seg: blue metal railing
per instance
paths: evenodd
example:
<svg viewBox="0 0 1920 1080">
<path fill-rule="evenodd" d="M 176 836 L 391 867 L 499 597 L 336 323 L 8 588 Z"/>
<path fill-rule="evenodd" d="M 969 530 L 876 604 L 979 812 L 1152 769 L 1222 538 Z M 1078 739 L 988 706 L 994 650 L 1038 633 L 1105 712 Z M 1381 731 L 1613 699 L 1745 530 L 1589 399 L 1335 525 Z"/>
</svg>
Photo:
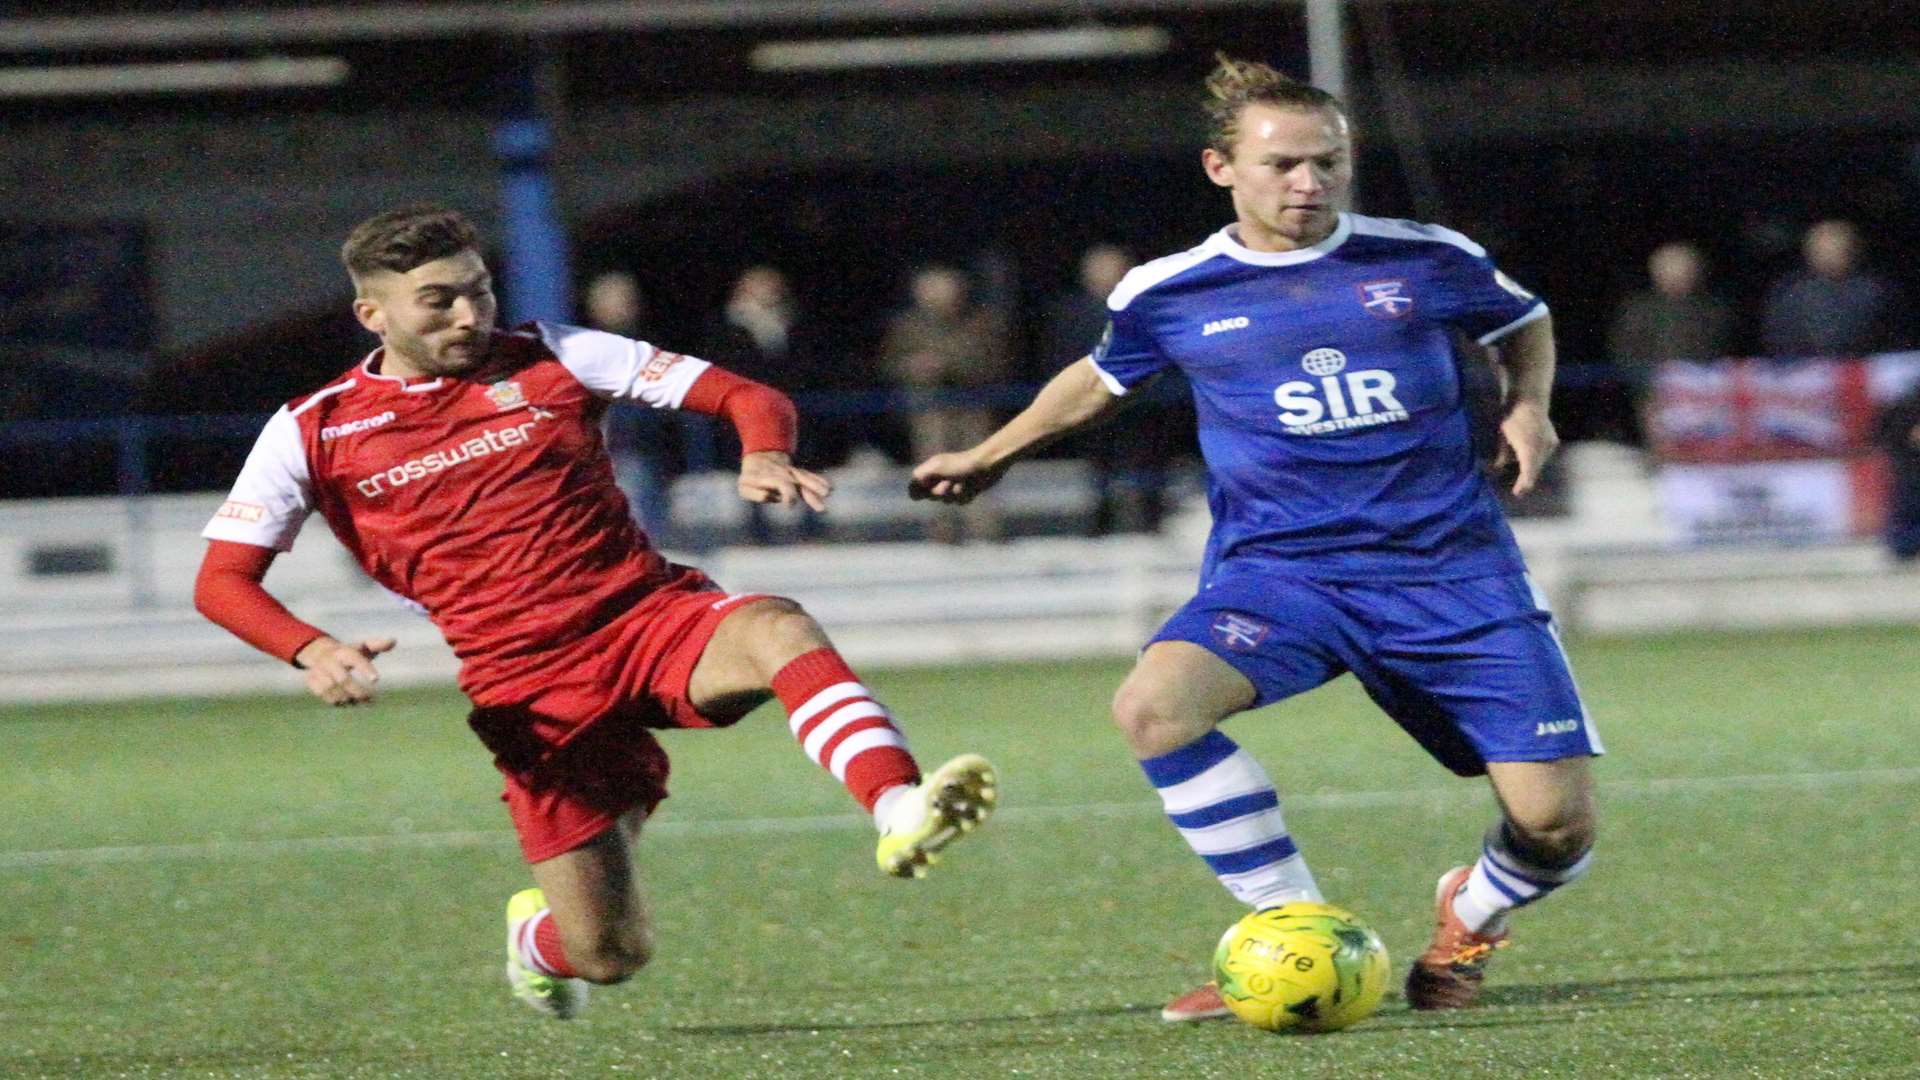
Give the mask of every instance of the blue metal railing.
<svg viewBox="0 0 1920 1080">
<path fill-rule="evenodd" d="M 117 494 L 131 496 L 152 491 L 152 446 L 160 440 L 188 440 L 201 443 L 251 440 L 258 435 L 268 415 L 251 413 L 26 420 L 0 425 L 0 449 L 113 445 Z M 931 407 L 984 407 L 1010 412 L 1027 405 L 1039 387 L 1032 384 L 1009 384 L 975 388 L 932 390 L 875 389 L 848 391 L 808 391 L 793 395 L 804 420 L 828 421 L 863 417 L 902 416 Z M 718 429 L 709 418 L 693 414 L 653 412 L 676 426 L 687 471 L 700 471 L 719 466 Z M 1557 382 L 1562 389 L 1581 390 L 1617 384 L 1617 376 L 1608 365 L 1563 365 Z M 1162 384 L 1147 395 L 1148 401 L 1172 402 L 1185 397 L 1183 386 Z M 208 477 L 208 485 L 220 488 L 230 477 Z"/>
</svg>

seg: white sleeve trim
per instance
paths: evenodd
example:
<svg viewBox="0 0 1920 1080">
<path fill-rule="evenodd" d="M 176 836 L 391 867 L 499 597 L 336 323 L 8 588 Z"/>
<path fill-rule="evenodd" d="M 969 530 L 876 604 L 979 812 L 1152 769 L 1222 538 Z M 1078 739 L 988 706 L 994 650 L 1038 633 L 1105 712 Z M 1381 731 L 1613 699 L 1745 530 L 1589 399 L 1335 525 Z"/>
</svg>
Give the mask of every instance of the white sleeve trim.
<svg viewBox="0 0 1920 1080">
<path fill-rule="evenodd" d="M 1521 327 L 1549 315 L 1549 308 L 1542 300 L 1526 313 L 1509 323 L 1479 337 L 1476 341 L 1482 346 L 1490 345 Z"/>
<path fill-rule="evenodd" d="M 1357 234 L 1405 240 L 1447 243 L 1476 257 L 1485 257 L 1487 253 L 1483 247 L 1457 231 L 1435 224 L 1417 222 L 1403 219 L 1380 218 L 1355 214 L 1350 216 Z"/>
<path fill-rule="evenodd" d="M 659 348 L 649 343 L 601 331 L 555 323 L 540 322 L 535 324 L 543 342 L 578 381 L 596 396 L 612 400 L 635 401 L 657 408 L 680 409 L 691 386 L 712 365 L 704 360 Z"/>
<path fill-rule="evenodd" d="M 1089 364 L 1106 388 L 1116 397 L 1125 396 L 1128 392 L 1128 388 L 1120 383 L 1115 377 L 1106 371 L 1095 361 L 1089 359 Z"/>
<path fill-rule="evenodd" d="M 1200 245 L 1186 251 L 1156 259 L 1131 269 L 1121 280 L 1106 300 L 1108 308 L 1115 312 L 1125 310 L 1141 293 L 1220 254 L 1217 234 Z"/>
<path fill-rule="evenodd" d="M 257 439 L 227 499 L 202 532 L 203 538 L 252 544 L 283 552 L 292 550 L 295 538 L 314 508 L 310 472 L 299 424 L 284 406 L 271 417 Z"/>
<path fill-rule="evenodd" d="M 344 382 L 318 391 L 313 394 L 297 408 L 290 411 L 290 416 L 296 417 L 330 397 L 353 388 L 358 380 L 349 379 Z"/>
</svg>

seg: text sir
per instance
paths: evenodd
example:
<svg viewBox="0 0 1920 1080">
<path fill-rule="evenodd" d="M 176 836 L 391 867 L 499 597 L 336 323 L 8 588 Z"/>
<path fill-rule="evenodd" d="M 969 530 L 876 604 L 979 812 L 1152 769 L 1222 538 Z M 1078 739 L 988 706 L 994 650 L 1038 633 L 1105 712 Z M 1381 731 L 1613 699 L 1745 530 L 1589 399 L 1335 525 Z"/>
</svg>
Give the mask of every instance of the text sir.
<svg viewBox="0 0 1920 1080">
<path fill-rule="evenodd" d="M 1396 380 L 1391 372 L 1384 370 L 1360 370 L 1322 376 L 1317 381 L 1295 380 L 1280 384 L 1274 391 L 1274 400 L 1282 410 L 1278 418 L 1288 434 L 1317 435 L 1406 420 L 1409 414 L 1395 396 Z"/>
</svg>

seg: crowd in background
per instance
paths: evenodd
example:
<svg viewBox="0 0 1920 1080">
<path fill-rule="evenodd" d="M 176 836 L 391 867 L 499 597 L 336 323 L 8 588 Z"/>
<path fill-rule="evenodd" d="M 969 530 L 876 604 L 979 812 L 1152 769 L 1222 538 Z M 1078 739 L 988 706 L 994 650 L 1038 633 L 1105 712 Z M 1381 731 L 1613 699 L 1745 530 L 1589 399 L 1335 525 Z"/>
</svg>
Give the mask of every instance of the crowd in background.
<svg viewBox="0 0 1920 1080">
<path fill-rule="evenodd" d="M 1696 245 L 1679 240 L 1658 246 L 1647 258 L 1648 286 L 1626 297 L 1609 327 L 1607 360 L 1631 392 L 1641 433 L 1654 430 L 1650 410 L 1654 372 L 1668 360 L 1707 361 L 1733 354 L 1743 339 L 1754 341 L 1762 357 L 1784 360 L 1818 357 L 1856 357 L 1914 348 L 1920 341 L 1900 289 L 1865 266 L 1859 229 L 1849 220 L 1828 219 L 1811 224 L 1801 237 L 1801 266 L 1773 282 L 1763 298 L 1756 333 L 1744 339 L 1734 306 L 1712 287 L 1704 255 Z M 1882 409 L 1874 425 L 1873 442 L 1888 455 L 1892 480 L 1886 537 L 1889 549 L 1901 561 L 1920 559 L 1920 385 Z"/>
<path fill-rule="evenodd" d="M 692 340 L 665 342 L 807 399 L 812 391 L 893 390 L 884 418 L 871 410 L 831 408 L 809 416 L 801 464 L 831 468 L 862 452 L 914 460 L 977 443 L 1009 411 L 1009 402 L 985 391 L 1012 384 L 1028 387 L 1089 352 L 1107 323 L 1106 298 L 1135 261 L 1131 251 L 1099 242 L 1081 252 L 1073 285 L 1048 298 L 1023 335 L 1008 289 L 994 287 L 991 273 L 949 262 L 922 263 L 905 275 L 898 304 L 884 315 L 870 356 L 846 356 L 845 334 L 828 334 L 810 318 L 805 300 L 787 273 L 769 264 L 750 265 L 736 276 L 722 304 Z M 1622 437 L 1647 439 L 1654 371 L 1670 360 L 1714 360 L 1749 350 L 1774 358 L 1863 355 L 1915 346 L 1900 290 L 1866 267 L 1860 231 L 1848 220 L 1826 220 L 1809 225 L 1801 239 L 1801 265 L 1776 279 L 1750 314 L 1717 287 L 1703 248 L 1683 239 L 1659 245 L 1646 256 L 1646 284 L 1622 297 L 1607 329 L 1604 377 L 1633 402 Z M 1164 513 L 1169 469 L 1193 449 L 1191 412 L 1177 386 L 1123 416 L 1124 438 L 1100 431 L 1066 448 L 1088 462 L 1095 493 L 1093 532 L 1156 530 Z M 664 522 L 671 476 L 690 466 L 663 430 L 664 419 L 627 412 L 609 434 L 624 484 L 644 521 Z M 1920 396 L 1886 412 L 1877 437 L 1895 461 L 1896 550 L 1920 555 Z M 591 278 L 582 290 L 581 320 L 589 326 L 648 338 L 646 297 L 633 273 L 614 269 Z M 964 508 L 940 507 L 927 525 L 929 538 L 948 543 L 1002 539 L 1008 530 L 999 505 L 990 498 Z M 754 507 L 746 531 L 758 543 L 780 538 L 763 508 Z M 728 432 L 714 431 L 715 461 L 734 453 Z M 820 536 L 821 522 L 809 514 L 797 525 L 800 539 Z M 1592 390 L 1591 377 L 1562 391 L 1562 404 Z"/>
<path fill-rule="evenodd" d="M 1801 242 L 1802 265 L 1773 282 L 1762 300 L 1756 333 L 1744 335 L 1734 305 L 1712 285 L 1704 253 L 1692 242 L 1676 241 L 1660 245 L 1647 258 L 1648 285 L 1623 299 L 1608 330 L 1607 361 L 1632 392 L 1644 432 L 1646 400 L 1654 370 L 1668 360 L 1707 360 L 1733 355 L 1743 342 L 1752 341 L 1761 356 L 1779 359 L 1864 355 L 1913 347 L 1914 333 L 1901 295 L 1889 281 L 1865 268 L 1860 233 L 1852 222 L 1834 219 L 1817 222 L 1806 229 Z"/>
<path fill-rule="evenodd" d="M 847 259 L 868 260 L 823 236 L 757 264 L 742 256 L 697 267 L 699 288 L 654 273 L 646 258 L 623 267 L 618 250 L 601 251 L 578 289 L 577 321 L 698 355 L 797 396 L 806 416 L 799 464 L 820 470 L 863 459 L 901 464 L 978 441 L 1049 376 L 1090 351 L 1106 325 L 1106 297 L 1137 259 L 1117 243 L 1030 249 L 1003 240 L 968 245 L 965 259 L 872 266 L 849 294 Z M 1665 361 L 1745 357 L 1859 356 L 1920 346 L 1901 288 L 1871 268 L 1868 234 L 1849 220 L 1815 221 L 1799 235 L 1799 263 L 1768 283 L 1755 269 L 1778 264 L 1750 243 L 1715 266 L 1705 243 L 1678 239 L 1620 259 L 1645 259 L 1645 280 L 1609 288 L 1604 267 L 1592 291 L 1516 272 L 1569 315 L 1561 329 L 1564 376 L 1554 407 L 1564 435 L 1649 441 L 1653 374 Z M 0 366 L 0 419 L 83 418 L 128 411 L 159 415 L 264 409 L 332 375 L 366 340 L 343 303 L 330 300 L 312 314 L 272 321 L 232 339 L 206 343 L 159 367 L 134 393 L 115 381 L 96 394 L 64 367 L 54 395 L 48 368 L 21 357 Z M 1095 493 L 1088 528 L 1094 534 L 1157 530 L 1165 511 L 1170 478 L 1195 453 L 1191 406 L 1181 385 L 1162 385 L 1114 422 L 1052 450 L 1084 461 Z M 679 475 L 719 466 L 738 451 L 724 425 L 618 409 L 608 435 L 622 483 L 643 522 L 658 526 L 671 518 L 669 491 Z M 1920 558 L 1920 393 L 1884 410 L 1875 437 L 1893 465 L 1891 542 L 1903 557 Z M 126 459 L 111 442 L 90 443 L 12 469 L 0 492 L 15 497 L 125 489 Z M 236 468 L 241 443 L 181 440 L 145 457 L 148 490 L 195 490 Z M 928 536 L 946 542 L 999 539 L 1010 532 L 1003 507 L 991 498 L 965 508 L 940 507 L 929 517 Z M 805 514 L 795 522 L 753 507 L 745 524 L 748 538 L 758 542 L 822 536 L 823 521 Z M 1768 251 L 1791 242 L 1792 234 L 1770 235 Z M 1616 294 L 1610 317 L 1595 301 Z M 1043 288 L 1050 267 L 1060 287 Z"/>
<path fill-rule="evenodd" d="M 1100 242 L 1081 254 L 1076 285 L 1048 299 L 1035 339 L 1038 364 L 1020 363 L 1022 343 L 1011 307 L 982 286 L 981 274 L 953 262 L 929 262 L 910 271 L 900 306 L 886 315 L 877 347 L 865 368 L 868 388 L 896 391 L 906 438 L 897 451 L 916 459 L 971 446 L 988 435 L 1006 410 L 988 391 L 1041 378 L 1088 354 L 1107 325 L 1106 298 L 1135 263 L 1130 251 Z M 669 342 L 737 373 L 800 395 L 846 385 L 839 336 L 826 334 L 811 319 L 786 272 L 760 263 L 737 275 L 723 304 L 693 342 Z M 1169 463 L 1192 445 L 1189 411 L 1164 391 L 1127 414 L 1128 437 L 1118 440 L 1100 432 L 1069 448 L 1088 459 L 1095 492 L 1094 534 L 1156 529 L 1163 511 Z M 662 433 L 663 418 L 626 410 L 615 416 L 608 434 L 618 473 L 642 522 L 658 529 L 670 517 L 665 495 L 674 472 L 689 465 Z M 582 291 L 581 321 L 592 327 L 648 339 L 646 299 L 633 273 L 615 269 L 593 277 Z M 799 463 L 814 468 L 830 467 L 863 450 L 879 454 L 876 416 L 854 409 L 809 416 Z M 1003 540 L 1008 530 L 997 500 L 989 496 L 965 507 L 937 506 L 928 522 L 928 538 L 945 543 Z M 765 507 L 749 507 L 747 536 L 757 543 L 779 538 Z M 823 530 L 817 516 L 804 514 L 798 528 L 799 539 L 816 538 Z M 727 432 L 714 430 L 718 461 L 738 452 Z"/>
</svg>

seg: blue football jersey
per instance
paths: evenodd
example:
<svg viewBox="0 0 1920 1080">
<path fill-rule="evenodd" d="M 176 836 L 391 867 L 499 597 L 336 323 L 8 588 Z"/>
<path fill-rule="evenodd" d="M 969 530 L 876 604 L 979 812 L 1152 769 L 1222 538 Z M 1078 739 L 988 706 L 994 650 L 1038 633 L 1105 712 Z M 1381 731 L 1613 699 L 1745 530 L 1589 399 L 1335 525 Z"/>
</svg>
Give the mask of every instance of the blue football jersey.
<svg viewBox="0 0 1920 1080">
<path fill-rule="evenodd" d="M 1272 559 L 1282 571 L 1323 579 L 1450 580 L 1525 569 L 1497 499 L 1475 462 L 1452 335 L 1458 330 L 1486 345 L 1548 313 L 1545 303 L 1497 270 L 1482 248 L 1454 231 L 1431 225 L 1342 213 L 1331 236 L 1313 247 L 1282 253 L 1253 252 L 1224 229 L 1190 251 L 1145 263 L 1126 276 L 1109 299 L 1112 324 L 1091 358 L 1108 389 L 1119 395 L 1172 367 L 1185 373 L 1194 392 L 1214 523 L 1204 573 L 1229 556 Z"/>
</svg>

